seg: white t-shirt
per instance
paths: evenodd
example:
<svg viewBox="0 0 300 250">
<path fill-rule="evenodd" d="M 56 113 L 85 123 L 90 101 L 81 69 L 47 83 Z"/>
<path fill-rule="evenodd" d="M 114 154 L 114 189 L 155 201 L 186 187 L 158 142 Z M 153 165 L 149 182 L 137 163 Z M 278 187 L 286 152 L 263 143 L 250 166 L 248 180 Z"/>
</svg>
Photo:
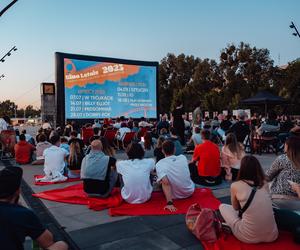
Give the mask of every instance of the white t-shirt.
<svg viewBox="0 0 300 250">
<path fill-rule="evenodd" d="M 127 127 L 121 127 L 118 131 L 118 132 L 116 136 L 118 140 L 122 140 L 124 135 L 126 135 L 124 134 L 132 131 Z"/>
<path fill-rule="evenodd" d="M 65 149 L 52 145 L 52 146 L 44 150 L 43 155 L 45 160 L 44 165 L 44 171 L 46 176 L 50 178 L 54 178 L 62 176 L 64 172 L 65 164 L 65 158 L 68 154 L 68 153 Z"/>
<path fill-rule="evenodd" d="M 137 159 L 132 160 L 128 160 L 120 161 L 116 162 L 117 172 L 122 175 L 124 185 L 121 191 L 122 198 L 128 202 L 134 204 L 139 203 L 143 203 L 150 199 L 153 190 L 152 186 L 150 182 L 150 175 L 151 171 L 153 171 L 155 167 L 155 163 L 153 159 L 143 159 L 141 160 Z"/>
<path fill-rule="evenodd" d="M 156 180 L 159 181 L 164 177 L 167 177 L 171 186 L 172 194 L 172 198 L 175 199 L 187 198 L 193 194 L 195 186 L 190 177 L 190 171 L 189 171 L 187 158 L 183 155 L 177 155 L 179 156 L 172 155 L 160 160 L 156 165 L 156 170 L 158 179 Z"/>
</svg>

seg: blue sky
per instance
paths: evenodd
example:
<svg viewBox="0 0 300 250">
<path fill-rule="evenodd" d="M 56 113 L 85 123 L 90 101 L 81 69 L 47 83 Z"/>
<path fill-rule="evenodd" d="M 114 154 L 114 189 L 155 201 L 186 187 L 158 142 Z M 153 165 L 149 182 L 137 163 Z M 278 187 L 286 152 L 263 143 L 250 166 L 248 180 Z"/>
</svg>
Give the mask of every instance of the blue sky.
<svg viewBox="0 0 300 250">
<path fill-rule="evenodd" d="M 63 52 L 153 61 L 159 61 L 169 52 L 177 54 L 183 53 L 204 58 L 218 59 L 221 49 L 230 43 L 238 44 L 241 40 L 259 48 L 268 48 L 275 63 L 278 64 L 280 54 L 280 65 L 300 57 L 300 39 L 291 35 L 292 30 L 288 27 L 292 19 L 300 30 L 300 0 L 253 0 L 249 1 L 237 0 L 214 0 L 208 1 L 198 0 L 30 0 L 19 0 L 13 7 L 0 18 L 0 57 L 15 45 L 19 48 L 5 63 L 0 63 L 0 75 L 5 74 L 5 78 L 0 81 L 1 88 L 0 101 L 10 99 L 16 102 L 20 107 L 30 104 L 40 106 L 40 89 L 39 84 L 43 81 L 55 81 L 54 53 L 58 51 Z M 1 0 L 0 9 L 8 4 L 11 0 Z"/>
</svg>

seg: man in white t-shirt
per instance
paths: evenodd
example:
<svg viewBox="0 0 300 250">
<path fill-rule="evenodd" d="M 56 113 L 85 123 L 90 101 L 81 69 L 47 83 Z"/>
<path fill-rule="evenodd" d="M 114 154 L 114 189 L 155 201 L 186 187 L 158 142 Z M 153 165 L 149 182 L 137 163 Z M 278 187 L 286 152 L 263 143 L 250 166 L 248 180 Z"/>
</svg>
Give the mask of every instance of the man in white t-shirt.
<svg viewBox="0 0 300 250">
<path fill-rule="evenodd" d="M 119 128 L 117 133 L 116 135 L 116 139 L 120 141 L 122 140 L 126 132 L 127 133 L 132 131 L 125 125 L 127 124 L 122 123 L 121 126 L 121 128 Z"/>
<path fill-rule="evenodd" d="M 134 204 L 143 203 L 150 199 L 153 189 L 150 180 L 150 173 L 155 169 L 155 163 L 153 159 L 143 159 L 144 155 L 144 151 L 142 147 L 139 143 L 132 143 L 127 153 L 129 160 L 118 161 L 116 164 L 117 171 L 122 177 L 123 186 L 121 190 L 121 195 L 123 199 L 129 203 Z"/>
<path fill-rule="evenodd" d="M 64 176 L 65 162 L 68 153 L 65 149 L 61 148 L 60 147 L 60 137 L 57 135 L 53 135 L 50 139 L 52 146 L 44 150 L 43 155 L 45 160 L 44 161 L 44 169 L 45 177 L 39 180 L 40 181 L 50 181 L 54 182 L 59 181 L 63 181 L 67 179 L 68 178 Z"/>
<path fill-rule="evenodd" d="M 171 141 L 168 140 L 163 143 L 162 148 L 165 158 L 160 160 L 156 165 L 157 178 L 157 182 L 161 182 L 163 191 L 167 200 L 167 204 L 165 208 L 173 212 L 177 210 L 173 203 L 173 199 L 181 199 L 189 197 L 194 193 L 195 186 L 190 177 L 190 171 L 189 171 L 187 158 L 183 155 L 175 156 L 175 144 Z"/>
</svg>

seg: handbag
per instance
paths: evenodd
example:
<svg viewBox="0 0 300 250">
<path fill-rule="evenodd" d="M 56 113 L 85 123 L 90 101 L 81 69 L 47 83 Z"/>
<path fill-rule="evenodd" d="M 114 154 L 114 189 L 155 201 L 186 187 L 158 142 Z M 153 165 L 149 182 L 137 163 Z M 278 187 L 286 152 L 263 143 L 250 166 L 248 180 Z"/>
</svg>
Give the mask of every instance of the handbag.
<svg viewBox="0 0 300 250">
<path fill-rule="evenodd" d="M 199 240 L 209 242 L 207 243 L 212 243 L 216 242 L 221 233 L 222 228 L 222 224 L 219 218 L 214 210 L 207 208 L 201 208 L 201 207 L 198 203 L 194 203 L 196 204 L 191 205 L 188 210 L 186 216 L 186 224 L 188 228 Z"/>
</svg>

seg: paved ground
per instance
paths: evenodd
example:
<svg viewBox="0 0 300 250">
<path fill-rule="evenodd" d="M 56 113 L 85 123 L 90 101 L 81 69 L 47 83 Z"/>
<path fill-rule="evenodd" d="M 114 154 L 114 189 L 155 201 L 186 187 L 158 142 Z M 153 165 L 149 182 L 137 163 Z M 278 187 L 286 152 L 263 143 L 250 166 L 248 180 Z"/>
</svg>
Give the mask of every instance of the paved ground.
<svg viewBox="0 0 300 250">
<path fill-rule="evenodd" d="M 74 205 L 54 202 L 45 200 L 40 200 L 51 215 L 67 233 L 80 249 L 90 250 L 95 249 L 190 249 L 202 249 L 201 244 L 187 230 L 185 224 L 183 215 L 159 216 L 123 217 L 110 217 L 106 210 L 98 212 L 89 210 L 86 206 L 80 205 Z M 75 184 L 75 183 L 58 184 L 47 186 L 37 186 L 33 185 L 33 176 L 36 174 L 42 174 L 43 170 L 43 166 L 24 165 L 24 180 L 34 192 L 60 188 Z M 230 203 L 229 188 L 227 187 L 213 191 L 216 197 L 227 203 Z M 262 156 L 257 156 L 261 163 L 264 169 L 268 168 L 275 158 L 275 155 L 264 155 Z M 117 158 L 122 160 L 126 157 L 123 153 L 118 153 Z M 30 242 L 27 242 L 27 249 L 29 249 Z M 23 199 L 20 200 L 27 205 Z"/>
</svg>

